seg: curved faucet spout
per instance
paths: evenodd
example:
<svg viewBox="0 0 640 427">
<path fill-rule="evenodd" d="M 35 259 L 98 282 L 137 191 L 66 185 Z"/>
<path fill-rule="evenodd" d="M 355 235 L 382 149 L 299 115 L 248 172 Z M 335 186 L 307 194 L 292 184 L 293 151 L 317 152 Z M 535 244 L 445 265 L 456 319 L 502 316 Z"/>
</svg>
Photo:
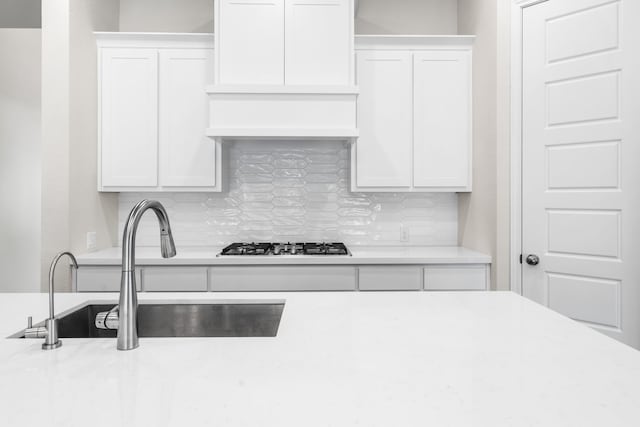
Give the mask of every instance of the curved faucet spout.
<svg viewBox="0 0 640 427">
<path fill-rule="evenodd" d="M 122 350 L 130 350 L 138 347 L 137 321 L 137 293 L 135 275 L 135 241 L 137 229 L 141 218 L 148 209 L 153 210 L 159 220 L 160 230 L 161 253 L 164 258 L 169 258 L 176 255 L 176 250 L 171 231 L 168 215 L 160 202 L 152 200 L 142 200 L 131 210 L 123 231 L 122 266 L 122 271 L 119 304 L 119 319 L 117 339 L 117 349 Z"/>
<path fill-rule="evenodd" d="M 60 258 L 64 256 L 68 256 L 74 268 L 77 270 L 78 266 L 77 261 L 74 255 L 71 252 L 65 251 L 57 254 L 53 259 L 50 266 L 49 273 L 49 318 L 52 319 L 54 318 L 54 287 L 55 269 Z"/>
<path fill-rule="evenodd" d="M 132 208 L 124 228 L 123 235 L 123 256 L 122 261 L 123 271 L 133 271 L 135 268 L 135 241 L 137 229 L 140 221 L 143 215 L 148 209 L 152 209 L 158 218 L 160 229 L 160 233 L 161 253 L 164 258 L 169 258 L 176 255 L 176 250 L 172 235 L 168 216 L 164 208 L 160 202 L 153 200 L 142 200 Z"/>
<path fill-rule="evenodd" d="M 65 251 L 57 254 L 53 259 L 50 266 L 49 275 L 49 318 L 45 319 L 45 327 L 32 327 L 29 319 L 29 326 L 25 331 L 25 337 L 30 338 L 45 338 L 44 343 L 42 345 L 42 350 L 52 350 L 58 348 L 62 345 L 58 332 L 58 320 L 55 316 L 54 303 L 54 287 L 55 270 L 59 259 L 65 255 L 69 257 L 73 267 L 77 269 L 78 265 L 75 256 L 70 252 Z"/>
</svg>

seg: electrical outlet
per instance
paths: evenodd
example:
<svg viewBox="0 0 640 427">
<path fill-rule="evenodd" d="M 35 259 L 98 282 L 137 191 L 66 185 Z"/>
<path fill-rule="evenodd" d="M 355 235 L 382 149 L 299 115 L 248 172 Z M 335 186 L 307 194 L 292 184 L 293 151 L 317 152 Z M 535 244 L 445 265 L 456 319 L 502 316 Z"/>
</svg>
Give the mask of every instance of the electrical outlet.
<svg viewBox="0 0 640 427">
<path fill-rule="evenodd" d="M 86 244 L 87 250 L 95 250 L 97 246 L 97 233 L 92 231 L 93 232 L 87 232 L 86 235 Z"/>
<path fill-rule="evenodd" d="M 400 241 L 404 242 L 408 242 L 410 239 L 409 227 L 401 226 L 400 233 Z"/>
</svg>

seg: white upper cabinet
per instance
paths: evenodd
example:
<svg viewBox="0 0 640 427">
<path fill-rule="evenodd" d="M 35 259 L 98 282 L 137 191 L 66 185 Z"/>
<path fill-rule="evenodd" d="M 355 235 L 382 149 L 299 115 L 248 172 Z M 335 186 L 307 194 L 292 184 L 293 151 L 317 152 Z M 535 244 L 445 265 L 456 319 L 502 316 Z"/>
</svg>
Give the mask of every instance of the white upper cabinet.
<svg viewBox="0 0 640 427">
<path fill-rule="evenodd" d="M 360 93 L 357 106 L 357 120 L 360 132 L 359 141 L 356 145 L 355 155 L 357 159 L 357 182 L 359 187 L 380 187 L 409 188 L 412 183 L 411 165 L 412 159 L 412 99 L 413 95 L 412 82 L 412 56 L 410 52 L 400 51 L 362 51 L 357 54 L 357 76 Z"/>
<path fill-rule="evenodd" d="M 208 121 L 208 99 L 203 87 L 212 80 L 213 64 L 213 51 L 209 49 L 161 49 L 160 54 L 160 82 L 159 86 L 160 100 L 159 107 L 160 129 L 159 139 L 160 155 L 160 187 L 216 187 L 216 171 L 213 166 L 216 162 L 216 147 L 211 139 L 205 136 L 205 131 Z"/>
<path fill-rule="evenodd" d="M 413 63 L 414 85 L 414 156 L 413 160 L 414 186 L 430 188 L 436 187 L 464 191 L 470 187 L 471 96 L 471 51 L 441 51 L 435 50 L 414 53 Z"/>
<path fill-rule="evenodd" d="M 99 191 L 221 191 L 221 150 L 219 144 L 205 135 L 209 121 L 209 102 L 205 87 L 213 82 L 214 64 L 212 35 L 192 35 L 97 33 L 99 53 L 99 183 Z"/>
<path fill-rule="evenodd" d="M 357 36 L 356 41 L 357 69 L 357 81 L 360 91 L 357 103 L 357 123 L 360 136 L 352 148 L 351 165 L 351 191 L 376 192 L 458 192 L 471 191 L 471 105 L 471 54 L 472 36 Z"/>
<path fill-rule="evenodd" d="M 286 0 L 215 0 L 215 16 L 223 19 L 216 19 L 218 83 L 228 85 L 257 84 L 280 85 L 284 84 L 285 20 L 284 8 Z"/>
<path fill-rule="evenodd" d="M 105 48 L 100 51 L 101 66 L 99 87 L 101 94 L 100 109 L 101 149 L 101 177 L 102 186 L 109 187 L 129 186 L 152 187 L 157 186 L 157 142 L 158 128 L 157 105 L 157 78 L 158 72 L 157 51 L 151 49 Z"/>
<path fill-rule="evenodd" d="M 285 0 L 285 85 L 348 85 L 353 83 L 353 78 L 351 74 L 352 64 L 353 40 L 352 32 L 353 18 L 350 1 L 340 0 Z"/>
<path fill-rule="evenodd" d="M 217 71 L 213 85 L 208 86 L 210 119 L 206 134 L 220 142 L 224 140 L 281 138 L 286 139 L 316 138 L 327 139 L 352 139 L 358 135 L 356 124 L 356 103 L 358 90 L 354 83 L 354 0 L 214 0 L 214 16 L 216 32 L 215 60 Z"/>
<path fill-rule="evenodd" d="M 215 85 L 240 86 L 247 85 L 338 86 L 353 85 L 354 0 L 215 0 L 216 52 L 217 76 Z"/>
</svg>

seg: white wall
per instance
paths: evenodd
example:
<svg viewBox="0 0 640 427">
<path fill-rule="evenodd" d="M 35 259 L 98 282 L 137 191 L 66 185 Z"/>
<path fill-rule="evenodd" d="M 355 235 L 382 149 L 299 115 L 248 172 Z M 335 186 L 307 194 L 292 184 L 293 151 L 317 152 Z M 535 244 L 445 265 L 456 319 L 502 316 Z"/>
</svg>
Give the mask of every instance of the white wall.
<svg viewBox="0 0 640 427">
<path fill-rule="evenodd" d="M 355 33 L 360 34 L 457 34 L 457 1 L 451 0 L 360 0 L 356 20 Z"/>
<path fill-rule="evenodd" d="M 69 22 L 69 0 L 44 1 L 42 9 L 42 164 L 42 211 L 46 213 L 42 217 L 42 250 L 41 255 L 42 289 L 46 290 L 46 282 L 48 275 L 49 262 L 57 252 L 69 249 L 69 125 Z M 59 285 L 67 281 L 68 273 L 61 263 L 56 280 Z"/>
<path fill-rule="evenodd" d="M 511 2 L 499 1 L 497 11 L 498 15 L 497 22 L 497 87 L 496 102 L 497 126 L 496 169 L 497 195 L 496 218 L 496 249 L 494 267 L 496 289 L 501 290 L 510 290 L 510 285 L 510 200 L 511 184 L 510 179 L 511 175 L 510 160 L 511 153 L 510 144 L 510 109 L 511 69 L 510 65 L 511 57 L 510 53 L 511 45 Z"/>
<path fill-rule="evenodd" d="M 120 31 L 127 32 L 213 32 L 213 0 L 120 0 Z"/>
<path fill-rule="evenodd" d="M 457 30 L 457 0 L 360 0 L 359 8 L 355 24 L 356 33 L 361 34 L 455 34 Z M 213 32 L 213 0 L 120 0 L 120 31 L 179 32 Z"/>
<path fill-rule="evenodd" d="M 97 49 L 93 31 L 118 31 L 119 0 L 72 0 L 71 5 L 70 36 L 70 73 L 69 112 L 71 120 L 69 124 L 70 150 L 69 200 L 70 210 L 69 247 L 75 253 L 83 253 L 87 251 L 86 232 L 96 232 L 97 248 L 105 248 L 117 245 L 117 194 L 97 193 L 97 128 L 98 112 L 97 89 Z"/>
<path fill-rule="evenodd" d="M 496 272 L 501 261 L 496 259 L 497 237 L 497 175 L 496 171 L 497 141 L 497 24 L 497 0 L 458 0 L 458 29 L 461 34 L 475 34 L 473 67 L 473 192 L 459 195 L 459 244 L 491 255 L 493 260 L 491 286 L 496 289 Z"/>
<path fill-rule="evenodd" d="M 470 194 L 461 195 L 459 199 L 459 243 L 467 247 L 491 254 L 492 258 L 492 289 L 510 290 L 510 80 L 510 45 L 511 41 L 510 26 L 512 1 L 484 0 L 458 0 L 459 33 L 477 34 L 474 53 L 474 191 Z"/>
<path fill-rule="evenodd" d="M 42 247 L 41 265 L 42 277 L 42 289 L 46 289 L 47 273 L 50 261 L 57 252 L 70 249 L 77 253 L 86 252 L 85 237 L 87 231 L 97 231 L 98 249 L 114 245 L 117 226 L 117 198 L 113 195 L 101 195 L 97 193 L 96 175 L 97 165 L 96 159 L 97 133 L 96 46 L 92 30 L 117 30 L 118 0 L 57 0 L 44 2 L 42 10 L 42 116 L 43 151 L 42 174 L 42 212 Z M 63 263 L 57 269 L 56 282 L 59 288 L 69 290 L 69 272 Z"/>
<path fill-rule="evenodd" d="M 0 29 L 0 198 L 2 205 L 0 212 L 0 266 L 0 291 L 38 291 L 40 287 L 40 221 L 41 169 L 40 100 L 41 31 L 37 29 Z"/>
</svg>

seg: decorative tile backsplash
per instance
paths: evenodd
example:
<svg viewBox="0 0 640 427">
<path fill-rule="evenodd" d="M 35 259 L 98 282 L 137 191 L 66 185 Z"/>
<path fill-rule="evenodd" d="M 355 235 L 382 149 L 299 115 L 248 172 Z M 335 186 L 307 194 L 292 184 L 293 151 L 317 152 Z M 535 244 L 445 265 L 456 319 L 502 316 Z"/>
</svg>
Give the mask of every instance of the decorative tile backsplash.
<svg viewBox="0 0 640 427">
<path fill-rule="evenodd" d="M 349 245 L 457 245 L 457 196 L 453 193 L 350 193 L 349 188 L 349 171 L 348 146 L 341 142 L 239 141 L 225 144 L 228 162 L 224 166 L 227 172 L 227 193 L 121 193 L 119 197 L 119 235 L 121 235 L 128 213 L 135 203 L 145 198 L 157 199 L 166 207 L 170 218 L 176 244 L 180 246 L 220 246 L 236 241 L 342 241 Z M 142 221 L 137 236 L 137 244 L 141 246 L 159 246 L 159 231 L 155 215 L 149 212 Z"/>
</svg>

